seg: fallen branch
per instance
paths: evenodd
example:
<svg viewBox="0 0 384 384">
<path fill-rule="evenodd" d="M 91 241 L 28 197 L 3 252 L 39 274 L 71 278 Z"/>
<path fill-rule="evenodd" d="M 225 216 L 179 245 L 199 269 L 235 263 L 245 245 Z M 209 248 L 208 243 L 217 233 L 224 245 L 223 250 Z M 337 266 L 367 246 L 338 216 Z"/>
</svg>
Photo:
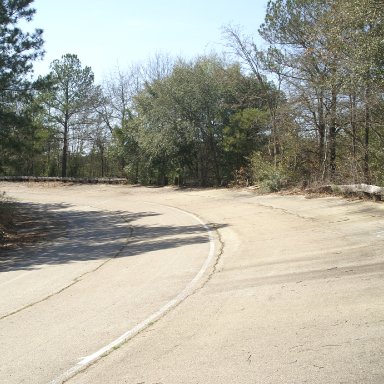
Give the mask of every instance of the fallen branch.
<svg viewBox="0 0 384 384">
<path fill-rule="evenodd" d="M 348 185 L 335 185 L 331 186 L 333 192 L 339 192 L 349 194 L 357 194 L 362 193 L 371 197 L 376 200 L 383 200 L 384 196 L 384 188 L 382 187 L 372 185 L 364 184 L 352 184 Z"/>
<path fill-rule="evenodd" d="M 377 186 L 365 184 L 349 184 L 347 185 L 323 185 L 306 189 L 306 193 L 323 194 L 335 194 L 340 193 L 348 195 L 363 195 L 373 199 L 376 201 L 384 201 L 384 187 Z"/>
</svg>

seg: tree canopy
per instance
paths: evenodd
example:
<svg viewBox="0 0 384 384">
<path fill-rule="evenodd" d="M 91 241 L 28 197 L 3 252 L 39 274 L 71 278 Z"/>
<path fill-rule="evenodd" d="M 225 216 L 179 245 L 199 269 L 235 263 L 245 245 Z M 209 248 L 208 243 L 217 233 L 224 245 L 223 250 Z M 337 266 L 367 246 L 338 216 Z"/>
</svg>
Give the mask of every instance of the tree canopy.
<svg viewBox="0 0 384 384">
<path fill-rule="evenodd" d="M 31 21 L 36 9 L 29 7 L 34 0 L 0 0 L 0 89 L 3 96 L 5 91 L 9 93 L 24 91 L 27 83 L 25 76 L 33 69 L 33 61 L 42 56 L 43 52 L 42 48 L 43 42 L 42 36 L 43 30 L 37 29 L 32 33 L 28 32 L 24 32 L 17 26 L 21 20 Z"/>
<path fill-rule="evenodd" d="M 42 30 L 24 34 L 18 26 L 19 19 L 30 20 L 34 14 L 31 1 L 1 1 L 0 12 L 0 114 L 1 134 L 0 172 L 6 174 L 62 175 L 87 177 L 96 176 L 123 176 L 133 183 L 218 185 L 254 183 L 275 190 L 291 185 L 306 185 L 310 183 L 384 183 L 384 40 L 384 8 L 382 0 L 270 0 L 259 33 L 266 43 L 266 49 L 258 47 L 253 36 L 244 36 L 240 28 L 224 26 L 223 37 L 230 52 L 200 56 L 189 60 L 157 54 L 146 63 L 114 71 L 99 85 L 94 84 L 92 69 L 82 64 L 76 54 L 68 54 L 52 62 L 49 73 L 33 85 L 28 77 L 34 61 L 42 55 Z"/>
<path fill-rule="evenodd" d="M 34 61 L 43 55 L 42 29 L 37 29 L 33 32 L 23 32 L 19 26 L 20 21 L 31 21 L 35 11 L 31 6 L 32 0 L 0 0 L 0 150 L 1 154 L 0 161 L 0 172 L 6 168 L 16 170 L 17 165 L 24 162 L 20 154 L 29 153 L 31 156 L 31 146 L 25 138 L 30 136 L 33 124 L 31 120 L 30 93 L 32 85 L 31 80 L 28 76 L 32 71 Z"/>
<path fill-rule="evenodd" d="M 61 172 L 62 178 L 67 176 L 67 161 L 70 144 L 83 146 L 84 140 L 80 137 L 87 131 L 87 127 L 93 123 L 92 116 L 94 107 L 97 103 L 97 90 L 94 86 L 94 76 L 90 67 L 83 68 L 80 61 L 76 55 L 72 54 L 64 54 L 60 60 L 58 59 L 52 62 L 50 67 L 51 71 L 46 80 L 51 83 L 50 87 L 42 94 L 41 101 L 45 106 L 47 120 L 60 134 L 62 142 L 62 149 Z M 84 148 L 80 148 L 81 153 Z"/>
</svg>

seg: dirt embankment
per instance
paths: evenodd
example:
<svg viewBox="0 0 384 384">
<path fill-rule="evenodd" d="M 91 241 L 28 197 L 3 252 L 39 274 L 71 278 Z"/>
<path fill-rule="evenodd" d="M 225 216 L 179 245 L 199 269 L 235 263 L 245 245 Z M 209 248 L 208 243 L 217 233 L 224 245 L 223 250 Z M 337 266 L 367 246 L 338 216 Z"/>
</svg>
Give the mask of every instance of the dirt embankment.
<svg viewBox="0 0 384 384">
<path fill-rule="evenodd" d="M 23 245 L 32 243 L 43 240 L 48 236 L 49 232 L 48 228 L 44 224 L 46 221 L 42 212 L 35 208 L 10 200 L 4 193 L 0 197 L 0 251 L 17 247 Z"/>
<path fill-rule="evenodd" d="M 27 209 L 23 205 L 7 200 L 3 198 L 0 202 L 0 249 L 5 249 L 12 248 L 16 246 L 41 240 L 49 234 L 45 231 L 37 230 L 42 219 L 37 213 L 36 211 L 31 211 Z"/>
</svg>

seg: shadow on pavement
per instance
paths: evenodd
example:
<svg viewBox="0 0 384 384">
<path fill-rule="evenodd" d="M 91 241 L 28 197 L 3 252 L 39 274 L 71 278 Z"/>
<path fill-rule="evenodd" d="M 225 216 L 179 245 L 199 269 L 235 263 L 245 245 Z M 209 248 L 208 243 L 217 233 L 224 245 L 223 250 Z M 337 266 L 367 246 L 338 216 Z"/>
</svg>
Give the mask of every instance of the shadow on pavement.
<svg viewBox="0 0 384 384">
<path fill-rule="evenodd" d="M 70 205 L 64 204 L 42 204 L 22 203 L 22 208 L 30 210 L 30 217 L 37 217 L 35 230 L 46 231 L 45 241 L 6 250 L 0 250 L 0 272 L 16 270 L 31 270 L 47 264 L 61 264 L 121 257 L 137 256 L 143 253 L 175 248 L 193 244 L 207 243 L 209 239 L 205 228 L 201 224 L 182 226 L 148 226 L 138 222 L 142 218 L 153 216 L 161 216 L 161 214 L 153 212 L 144 212 L 134 213 L 118 211 L 80 211 L 72 209 Z"/>
</svg>

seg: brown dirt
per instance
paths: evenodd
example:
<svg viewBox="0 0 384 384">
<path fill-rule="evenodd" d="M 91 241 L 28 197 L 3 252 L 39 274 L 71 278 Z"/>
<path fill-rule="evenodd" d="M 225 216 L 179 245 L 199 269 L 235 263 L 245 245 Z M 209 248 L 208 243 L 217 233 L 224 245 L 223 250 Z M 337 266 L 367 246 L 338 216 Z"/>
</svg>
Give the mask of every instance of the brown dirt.
<svg viewBox="0 0 384 384">
<path fill-rule="evenodd" d="M 14 202 L 2 200 L 4 201 L 0 201 L 0 251 L 2 250 L 14 248 L 27 244 L 33 243 L 44 240 L 49 235 L 48 231 L 41 227 L 41 214 L 34 210 L 28 210 L 20 204 Z"/>
</svg>

